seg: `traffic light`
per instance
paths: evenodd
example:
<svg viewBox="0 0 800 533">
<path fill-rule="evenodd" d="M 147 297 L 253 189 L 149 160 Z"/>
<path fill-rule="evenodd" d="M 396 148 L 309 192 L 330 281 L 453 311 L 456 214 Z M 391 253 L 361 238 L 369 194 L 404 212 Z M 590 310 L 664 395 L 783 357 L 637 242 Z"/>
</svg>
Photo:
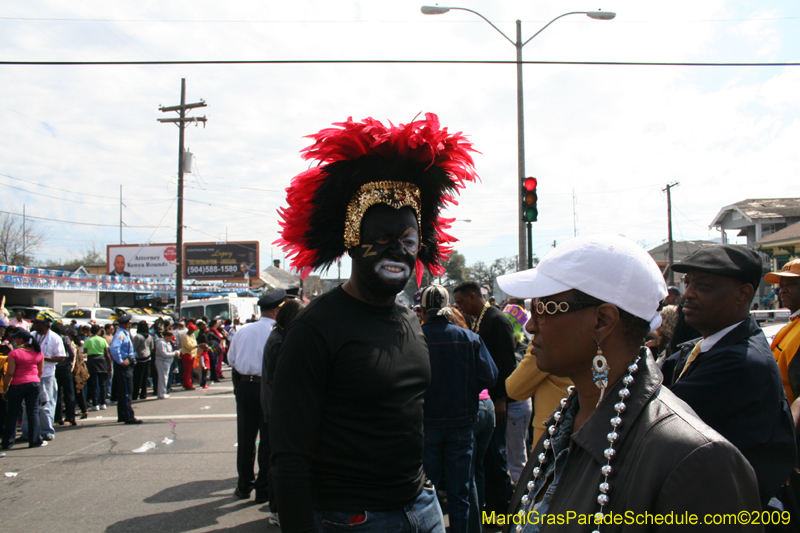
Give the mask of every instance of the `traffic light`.
<svg viewBox="0 0 800 533">
<path fill-rule="evenodd" d="M 536 222 L 538 218 L 537 199 L 537 179 L 533 177 L 527 177 L 523 179 L 522 186 L 522 220 L 525 222 Z"/>
</svg>

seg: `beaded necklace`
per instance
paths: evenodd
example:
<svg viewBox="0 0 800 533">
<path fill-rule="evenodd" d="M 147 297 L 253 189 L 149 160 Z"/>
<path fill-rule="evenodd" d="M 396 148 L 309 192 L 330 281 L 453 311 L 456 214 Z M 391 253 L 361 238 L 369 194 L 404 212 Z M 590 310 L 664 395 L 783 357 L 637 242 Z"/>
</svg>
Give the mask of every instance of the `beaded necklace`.
<svg viewBox="0 0 800 533">
<path fill-rule="evenodd" d="M 473 324 L 472 331 L 478 333 L 480 328 L 481 323 L 485 313 L 490 306 L 489 302 L 485 302 L 484 306 L 479 316 L 477 321 Z"/>
<path fill-rule="evenodd" d="M 600 468 L 603 480 L 599 485 L 599 494 L 596 501 L 600 506 L 600 510 L 595 513 L 595 524 L 603 524 L 604 508 L 611 502 L 608 494 L 611 489 L 608 479 L 612 472 L 611 462 L 617 451 L 612 447 L 619 437 L 617 429 L 622 423 L 621 416 L 626 409 L 625 400 L 630 397 L 629 387 L 634 381 L 633 375 L 638 371 L 638 366 L 641 356 L 637 356 L 636 360 L 627 368 L 628 372 L 623 379 L 623 387 L 618 393 L 620 401 L 614 405 L 616 415 L 609 420 L 613 430 L 606 436 L 609 444 L 603 453 L 608 462 Z M 532 471 L 533 479 L 527 483 L 528 493 L 522 496 L 521 502 L 524 507 L 532 502 L 535 497 L 533 491 L 535 487 L 535 481 L 541 477 L 545 472 L 544 466 L 548 463 L 548 453 L 551 447 L 550 438 L 543 440 L 543 451 L 537 457 L 539 464 Z M 553 413 L 554 424 L 550 425 L 547 430 L 550 437 L 555 435 L 560 424 L 564 417 L 564 412 L 575 394 L 575 387 L 571 385 L 568 389 L 568 395 L 560 401 L 559 408 Z M 522 524 L 515 526 L 516 533 L 521 533 L 523 529 Z M 592 533 L 600 533 L 598 526 Z"/>
</svg>

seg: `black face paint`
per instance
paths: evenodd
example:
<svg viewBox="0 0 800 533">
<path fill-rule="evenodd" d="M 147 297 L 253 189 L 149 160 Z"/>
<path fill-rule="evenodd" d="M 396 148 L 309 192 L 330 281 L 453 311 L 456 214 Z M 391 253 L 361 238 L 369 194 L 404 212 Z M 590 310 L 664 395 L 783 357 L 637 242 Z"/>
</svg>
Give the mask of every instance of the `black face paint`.
<svg viewBox="0 0 800 533">
<path fill-rule="evenodd" d="M 361 225 L 361 243 L 350 251 L 355 273 L 368 290 L 379 295 L 395 295 L 404 288 L 413 271 L 420 245 L 416 215 L 412 208 L 407 207 L 397 210 L 385 204 L 376 204 L 366 212 Z"/>
</svg>

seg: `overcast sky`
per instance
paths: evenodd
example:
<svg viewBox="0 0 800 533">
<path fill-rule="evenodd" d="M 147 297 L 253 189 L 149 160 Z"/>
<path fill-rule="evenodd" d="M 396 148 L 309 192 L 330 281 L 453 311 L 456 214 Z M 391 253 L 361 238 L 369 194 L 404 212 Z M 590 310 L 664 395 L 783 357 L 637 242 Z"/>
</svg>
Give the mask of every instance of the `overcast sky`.
<svg viewBox="0 0 800 533">
<path fill-rule="evenodd" d="M 179 104 L 181 78 L 186 78 L 188 103 L 204 99 L 209 106 L 191 114 L 208 118 L 207 127 L 187 127 L 186 145 L 196 157 L 195 173 L 186 176 L 185 241 L 260 240 L 262 268 L 284 255 L 270 244 L 277 238 L 277 210 L 291 177 L 308 167 L 297 153 L 310 142 L 302 137 L 350 116 L 405 123 L 424 111 L 437 113 L 445 127 L 468 134 L 480 152 L 475 163 L 483 182 L 470 186 L 447 215 L 459 219 L 452 229 L 469 264 L 517 254 L 517 147 L 515 66 L 511 64 L 312 64 L 99 66 L 0 66 L 0 210 L 55 220 L 38 220 L 48 239 L 36 255 L 42 259 L 64 259 L 120 242 L 120 185 L 122 189 L 123 243 L 175 242 L 178 127 L 155 121 L 177 115 L 161 113 L 157 107 Z M 675 240 L 719 238 L 708 226 L 720 208 L 747 198 L 797 197 L 800 145 L 800 66 L 781 67 L 565 65 L 529 64 L 524 67 L 526 173 L 539 178 L 539 221 L 534 226 L 534 252 L 541 258 L 554 245 L 576 234 L 622 233 L 651 249 L 667 239 L 666 183 L 679 182 L 672 195 Z M 482 19 L 461 10 L 433 17 L 420 14 L 421 2 L 408 0 L 180 1 L 0 0 L 0 61 L 340 60 L 353 59 L 514 61 L 515 48 Z M 618 13 L 613 21 L 597 21 L 578 14 L 560 19 L 524 47 L 525 61 L 748 63 L 800 62 L 800 4 L 788 1 L 528 1 L 472 0 L 458 5 L 478 11 L 514 39 L 516 18 L 522 20 L 523 40 L 562 12 L 599 9 Z"/>
</svg>

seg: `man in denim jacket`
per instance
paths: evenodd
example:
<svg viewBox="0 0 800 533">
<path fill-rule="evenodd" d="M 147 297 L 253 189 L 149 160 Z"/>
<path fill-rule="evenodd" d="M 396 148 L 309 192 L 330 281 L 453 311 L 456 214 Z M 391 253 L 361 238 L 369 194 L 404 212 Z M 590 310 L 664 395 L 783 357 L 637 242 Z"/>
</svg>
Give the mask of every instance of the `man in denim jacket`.
<svg viewBox="0 0 800 533">
<path fill-rule="evenodd" d="M 494 385 L 498 371 L 484 343 L 477 334 L 452 324 L 440 310 L 448 305 L 449 297 L 448 291 L 443 286 L 433 285 L 423 291 L 421 301 L 422 317 L 425 321 L 422 327 L 429 347 L 431 367 L 431 384 L 424 397 L 424 426 L 425 444 L 423 462 L 426 475 L 438 488 L 445 479 L 451 533 L 467 533 L 469 520 L 474 518 L 479 510 L 470 508 L 470 486 L 473 475 L 472 463 L 473 445 L 472 425 L 477 418 L 479 392 Z"/>
</svg>

